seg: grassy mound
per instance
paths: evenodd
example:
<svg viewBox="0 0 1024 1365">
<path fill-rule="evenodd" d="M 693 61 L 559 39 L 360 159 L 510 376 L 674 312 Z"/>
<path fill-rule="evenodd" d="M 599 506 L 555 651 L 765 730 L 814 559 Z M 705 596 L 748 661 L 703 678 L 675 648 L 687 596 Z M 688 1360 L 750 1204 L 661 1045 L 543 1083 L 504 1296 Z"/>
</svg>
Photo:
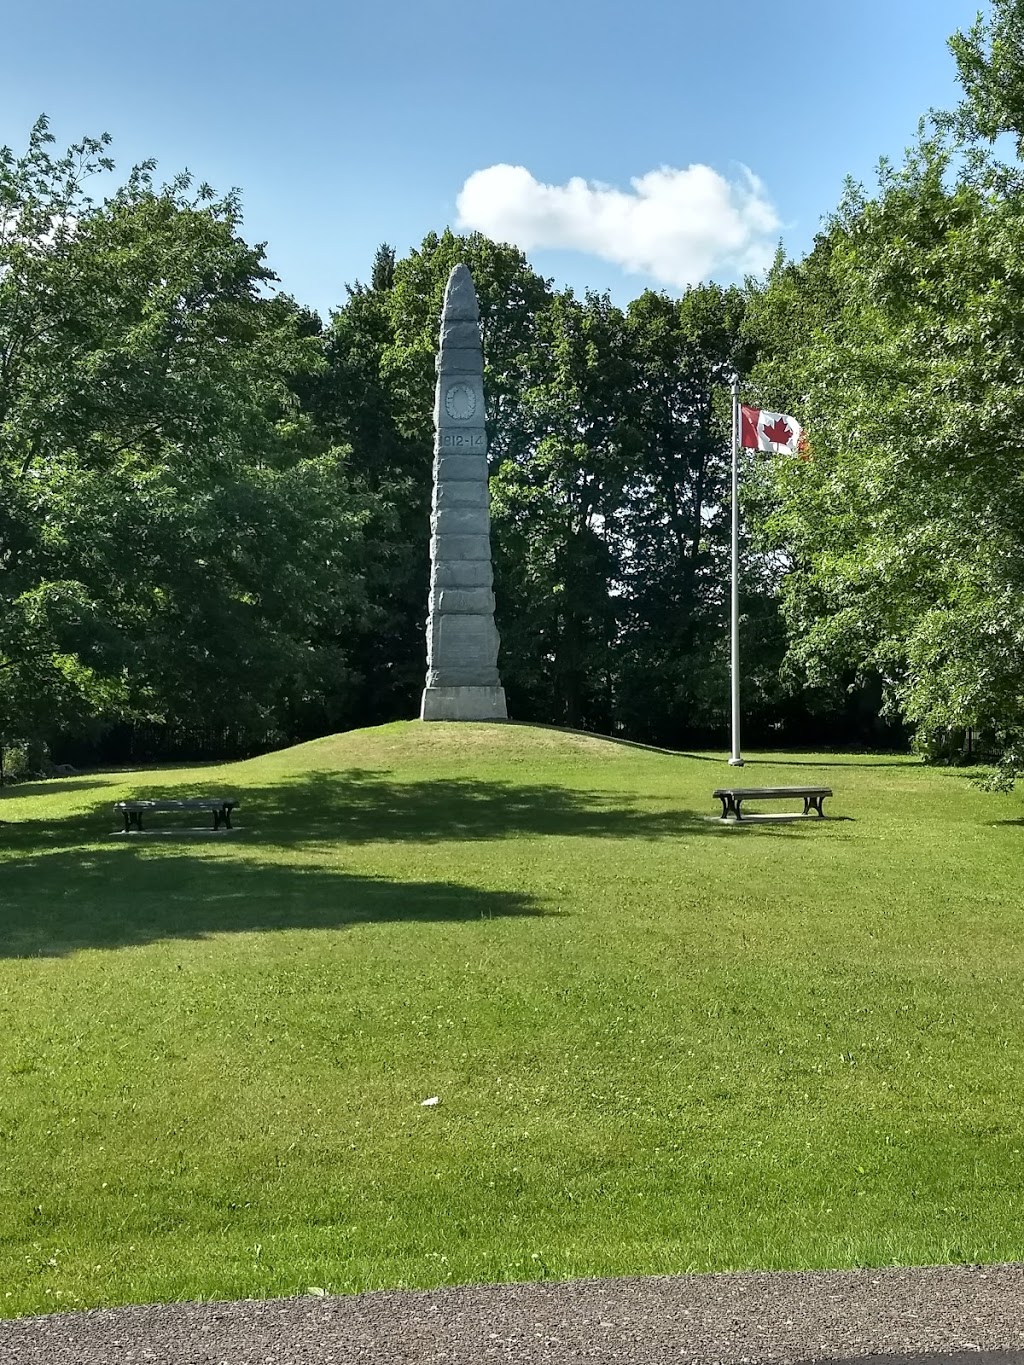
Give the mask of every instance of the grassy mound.
<svg viewBox="0 0 1024 1365">
<path fill-rule="evenodd" d="M 752 785 L 829 783 L 835 821 L 722 828 L 711 789 L 739 777 L 719 756 L 675 756 L 574 734 L 521 726 L 399 724 L 343 735 L 230 766 L 82 776 L 6 790 L 0 801 L 0 1314 L 181 1298 L 239 1298 L 405 1285 L 736 1268 L 802 1268 L 1024 1259 L 1022 1208 L 1022 797 L 986 797 L 955 776 L 900 757 L 778 756 L 750 761 L 741 778 Z M 114 834 L 113 800 L 159 794 L 239 795 L 237 832 L 184 831 L 174 815 L 142 837 Z"/>
</svg>

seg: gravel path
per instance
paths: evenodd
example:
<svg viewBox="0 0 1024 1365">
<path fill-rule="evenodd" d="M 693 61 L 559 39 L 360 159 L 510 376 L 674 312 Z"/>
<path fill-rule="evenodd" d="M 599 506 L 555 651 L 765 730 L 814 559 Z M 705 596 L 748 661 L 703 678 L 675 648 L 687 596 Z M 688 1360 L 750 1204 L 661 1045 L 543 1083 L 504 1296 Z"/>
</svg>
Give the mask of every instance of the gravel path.
<svg viewBox="0 0 1024 1365">
<path fill-rule="evenodd" d="M 1024 1262 L 983 1266 L 950 1266 L 802 1272 L 749 1272 L 463 1287 L 426 1291 L 382 1291 L 349 1296 L 137 1306 L 0 1321 L 0 1364 L 5 1365 L 368 1365 L 646 1365 L 817 1361 L 882 1354 L 924 1360 L 929 1352 L 941 1353 L 946 1365 L 955 1351 L 967 1352 L 976 1365 L 1024 1365 Z"/>
</svg>

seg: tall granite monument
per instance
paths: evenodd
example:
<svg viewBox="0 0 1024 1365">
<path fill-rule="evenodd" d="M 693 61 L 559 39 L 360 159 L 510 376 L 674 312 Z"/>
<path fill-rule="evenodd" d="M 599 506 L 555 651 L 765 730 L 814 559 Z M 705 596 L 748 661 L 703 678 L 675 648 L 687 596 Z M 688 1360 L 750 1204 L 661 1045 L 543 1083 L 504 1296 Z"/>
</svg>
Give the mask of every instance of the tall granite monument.
<svg viewBox="0 0 1024 1365">
<path fill-rule="evenodd" d="M 489 515 L 482 351 L 477 298 L 469 270 L 462 263 L 453 269 L 447 284 L 441 318 L 434 415 L 435 441 L 426 685 L 422 697 L 421 720 L 507 720 L 506 700 L 497 669 L 499 638 L 495 625 Z"/>
</svg>

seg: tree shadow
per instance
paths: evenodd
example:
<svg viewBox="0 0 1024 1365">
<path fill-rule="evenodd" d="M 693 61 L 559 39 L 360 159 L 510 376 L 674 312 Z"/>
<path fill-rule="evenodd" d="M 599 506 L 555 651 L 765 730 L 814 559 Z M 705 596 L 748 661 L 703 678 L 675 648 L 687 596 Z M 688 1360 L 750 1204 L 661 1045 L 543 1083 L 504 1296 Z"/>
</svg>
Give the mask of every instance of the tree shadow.
<svg viewBox="0 0 1024 1365">
<path fill-rule="evenodd" d="M 111 949 L 177 939 L 196 940 L 223 933 L 268 932 L 293 929 L 338 929 L 360 924 L 399 922 L 467 922 L 498 917 L 537 917 L 562 913 L 542 906 L 530 895 L 474 888 L 446 882 L 403 882 L 349 873 L 327 865 L 293 865 L 165 851 L 127 840 L 124 845 L 48 851 L 3 863 L 4 902 L 0 914 L 0 957 L 59 957 L 81 949 Z"/>
<path fill-rule="evenodd" d="M 316 859 L 316 845 L 352 846 L 373 843 L 464 843 L 538 836 L 632 839 L 730 838 L 729 828 L 707 814 L 684 809 L 650 810 L 621 796 L 561 787 L 464 779 L 399 781 L 387 772 L 353 769 L 296 774 L 269 786 L 248 786 L 243 769 L 236 782 L 138 786 L 135 795 L 181 799 L 202 794 L 238 799 L 234 830 L 214 832 L 211 824 L 196 829 L 197 811 L 153 813 L 151 830 L 124 835 L 112 807 L 120 788 L 90 809 L 58 818 L 10 822 L 0 831 L 0 956 L 57 956 L 86 947 L 109 948 L 221 933 L 327 928 L 386 921 L 471 921 L 483 917 L 557 914 L 528 895 L 479 889 L 445 882 L 409 882 L 356 875 Z M 778 822 L 771 837 L 809 837 L 801 825 Z M 288 849 L 303 850 L 302 861 L 287 861 Z M 212 848 L 214 843 L 234 843 L 235 850 Z"/>
<path fill-rule="evenodd" d="M 270 786 L 249 785 L 243 772 L 232 781 L 180 784 L 139 784 L 128 794 L 123 787 L 109 789 L 109 799 L 65 816 L 12 821 L 0 827 L 0 851 L 34 852 L 94 844 L 98 838 L 134 843 L 191 836 L 208 843 L 214 836 L 211 817 L 198 811 L 160 812 L 145 817 L 144 833 L 124 835 L 122 818 L 113 812 L 114 799 L 217 797 L 237 799 L 233 831 L 219 831 L 217 839 L 244 835 L 260 846 L 285 848 L 327 842 L 356 845 L 368 843 L 445 842 L 514 839 L 523 835 L 620 839 L 676 839 L 698 835 L 713 837 L 722 833 L 720 821 L 709 822 L 709 815 L 720 807 L 708 788 L 708 807 L 699 811 L 682 808 L 652 810 L 620 794 L 577 790 L 561 786 L 450 778 L 401 781 L 384 771 L 352 769 L 308 772 L 282 778 Z"/>
<path fill-rule="evenodd" d="M 1 855 L 12 852 L 24 855 L 40 854 L 92 844 L 99 838 L 104 838 L 113 826 L 112 802 L 105 801 L 89 809 L 47 818 L 0 821 L 0 892 L 10 865 Z M 4 912 L 4 896 L 0 900 L 0 918 Z"/>
<path fill-rule="evenodd" d="M 62 795 L 68 792 L 87 791 L 109 786 L 108 782 L 55 777 L 22 782 L 6 782 L 0 790 L 0 796 L 12 800 L 25 797 Z M 3 809 L 3 801 L 0 799 L 0 813 Z M 0 819 L 0 824 L 7 823 Z"/>
<path fill-rule="evenodd" d="M 499 840 L 528 835 L 622 839 L 670 839 L 721 832 L 707 823 L 706 814 L 685 809 L 651 810 L 625 800 L 621 793 L 606 794 L 551 785 L 447 778 L 401 781 L 382 771 L 353 769 L 308 772 L 268 787 L 248 787 L 242 781 L 234 791 L 210 790 L 210 795 L 238 796 L 239 806 L 233 820 L 239 830 L 249 830 L 261 845 L 293 845 L 330 840 L 346 844 Z M 161 789 L 161 794 L 185 797 L 196 793 L 191 788 Z M 709 808 L 715 808 L 709 792 Z"/>
</svg>

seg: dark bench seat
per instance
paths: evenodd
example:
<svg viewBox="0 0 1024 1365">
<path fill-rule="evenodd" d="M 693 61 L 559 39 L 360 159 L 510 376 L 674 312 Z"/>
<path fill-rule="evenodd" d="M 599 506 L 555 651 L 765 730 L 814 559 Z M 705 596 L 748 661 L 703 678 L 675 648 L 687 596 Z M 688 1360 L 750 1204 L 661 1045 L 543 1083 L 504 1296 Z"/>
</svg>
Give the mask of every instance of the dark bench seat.
<svg viewBox="0 0 1024 1365">
<path fill-rule="evenodd" d="M 743 818 L 741 808 L 743 801 L 800 797 L 804 800 L 802 816 L 814 814 L 819 818 L 825 818 L 822 807 L 823 798 L 832 796 L 832 789 L 825 787 L 794 787 L 738 788 L 720 788 L 713 791 L 713 796 L 722 802 L 722 819 L 726 821 L 731 816 L 738 821 Z M 801 818 L 795 814 L 792 818 Z"/>
<path fill-rule="evenodd" d="M 213 829 L 231 828 L 231 811 L 240 804 L 236 799 L 203 797 L 178 800 L 158 799 L 120 801 L 114 804 L 114 812 L 123 816 L 125 833 L 134 828 L 141 832 L 143 828 L 143 815 L 153 812 L 192 810 L 206 810 L 213 814 Z"/>
</svg>

